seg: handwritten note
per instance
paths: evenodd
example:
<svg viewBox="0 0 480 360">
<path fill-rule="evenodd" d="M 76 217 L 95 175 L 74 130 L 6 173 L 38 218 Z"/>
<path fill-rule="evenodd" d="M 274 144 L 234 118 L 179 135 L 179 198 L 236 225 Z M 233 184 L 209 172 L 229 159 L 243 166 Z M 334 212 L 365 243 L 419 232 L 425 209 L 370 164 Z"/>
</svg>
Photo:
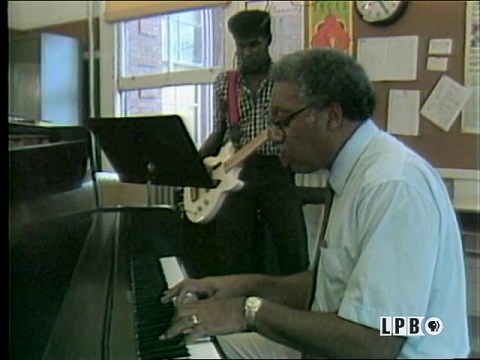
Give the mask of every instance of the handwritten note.
<svg viewBox="0 0 480 360">
<path fill-rule="evenodd" d="M 450 130 L 451 127 L 465 105 L 471 94 L 471 90 L 461 85 L 446 75 L 442 75 L 442 76 L 421 109 L 421 114 L 426 118 L 446 132 Z"/>
<path fill-rule="evenodd" d="M 417 79 L 418 40 L 419 42 L 419 36 L 397 36 L 395 37 L 384 37 L 362 38 L 358 39 L 357 58 L 358 62 L 364 67 L 371 81 L 411 81 Z"/>
<path fill-rule="evenodd" d="M 420 97 L 420 91 L 416 90 L 389 90 L 389 96 L 388 111 L 387 130 L 392 134 L 417 136 L 419 132 L 419 119 Z"/>
</svg>

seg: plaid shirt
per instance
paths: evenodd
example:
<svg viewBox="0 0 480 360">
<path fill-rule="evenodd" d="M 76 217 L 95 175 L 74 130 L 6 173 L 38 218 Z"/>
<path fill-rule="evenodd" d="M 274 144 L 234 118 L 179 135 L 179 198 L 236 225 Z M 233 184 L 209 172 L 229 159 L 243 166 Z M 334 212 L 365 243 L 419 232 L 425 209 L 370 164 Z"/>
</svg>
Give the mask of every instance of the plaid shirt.
<svg viewBox="0 0 480 360">
<path fill-rule="evenodd" d="M 263 80 L 255 95 L 247 86 L 245 80 L 241 74 L 238 78 L 239 94 L 238 104 L 239 109 L 241 137 L 239 143 L 234 143 L 234 146 L 238 149 L 244 146 L 257 136 L 259 133 L 269 126 L 270 106 L 273 84 L 272 78 L 268 77 Z M 230 140 L 230 131 L 231 125 L 227 117 L 228 107 L 227 101 L 228 77 L 226 72 L 221 72 L 214 81 L 215 101 L 215 114 L 214 131 L 220 130 L 220 124 L 225 121 L 227 122 L 227 130 L 225 134 L 224 141 Z M 266 141 L 262 146 L 257 149 L 257 153 L 263 155 L 278 155 L 279 151 L 279 146 L 270 141 Z"/>
</svg>

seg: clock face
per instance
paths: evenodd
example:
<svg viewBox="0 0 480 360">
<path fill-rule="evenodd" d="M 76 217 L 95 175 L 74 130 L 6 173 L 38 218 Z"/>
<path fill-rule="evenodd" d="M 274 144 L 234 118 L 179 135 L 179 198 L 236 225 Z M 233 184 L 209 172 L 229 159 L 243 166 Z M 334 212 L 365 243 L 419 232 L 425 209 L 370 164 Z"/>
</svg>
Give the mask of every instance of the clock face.
<svg viewBox="0 0 480 360">
<path fill-rule="evenodd" d="M 373 25 L 387 25 L 392 23 L 400 18 L 403 14 L 407 7 L 408 1 L 356 1 L 355 4 L 357 13 L 361 16 L 362 20 Z"/>
</svg>

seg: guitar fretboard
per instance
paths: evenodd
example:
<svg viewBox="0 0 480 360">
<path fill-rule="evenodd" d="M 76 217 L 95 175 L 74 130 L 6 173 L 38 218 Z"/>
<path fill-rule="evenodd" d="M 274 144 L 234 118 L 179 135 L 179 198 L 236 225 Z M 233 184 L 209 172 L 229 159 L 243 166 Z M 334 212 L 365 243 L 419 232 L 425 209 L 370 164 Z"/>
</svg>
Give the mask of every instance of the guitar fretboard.
<svg viewBox="0 0 480 360">
<path fill-rule="evenodd" d="M 246 145 L 240 149 L 232 156 L 225 163 L 225 172 L 229 171 L 233 168 L 237 166 L 242 162 L 255 151 L 263 144 L 269 139 L 268 129 L 265 129 L 258 135 Z"/>
</svg>

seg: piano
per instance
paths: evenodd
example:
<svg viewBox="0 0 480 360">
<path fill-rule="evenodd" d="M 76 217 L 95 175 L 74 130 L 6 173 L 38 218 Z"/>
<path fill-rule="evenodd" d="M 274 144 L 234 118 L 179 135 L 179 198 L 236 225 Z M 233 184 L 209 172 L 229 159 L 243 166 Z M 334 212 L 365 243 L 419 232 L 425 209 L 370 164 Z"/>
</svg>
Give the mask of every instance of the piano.
<svg viewBox="0 0 480 360">
<path fill-rule="evenodd" d="M 165 341 L 158 340 L 158 336 L 166 329 L 173 313 L 173 305 L 160 305 L 159 295 L 166 289 L 187 276 L 202 277 L 187 246 L 192 233 L 186 222 L 174 208 L 165 206 L 125 207 L 106 208 L 99 203 L 98 185 L 92 169 L 92 145 L 90 133 L 84 127 L 48 127 L 9 123 L 10 196 L 9 207 L 9 245 L 10 267 L 9 298 L 9 345 L 11 359 L 30 360 L 87 359 L 91 360 L 178 359 L 219 359 L 224 358 L 215 338 L 202 339 L 197 343 L 186 346 L 181 338 Z"/>
</svg>

